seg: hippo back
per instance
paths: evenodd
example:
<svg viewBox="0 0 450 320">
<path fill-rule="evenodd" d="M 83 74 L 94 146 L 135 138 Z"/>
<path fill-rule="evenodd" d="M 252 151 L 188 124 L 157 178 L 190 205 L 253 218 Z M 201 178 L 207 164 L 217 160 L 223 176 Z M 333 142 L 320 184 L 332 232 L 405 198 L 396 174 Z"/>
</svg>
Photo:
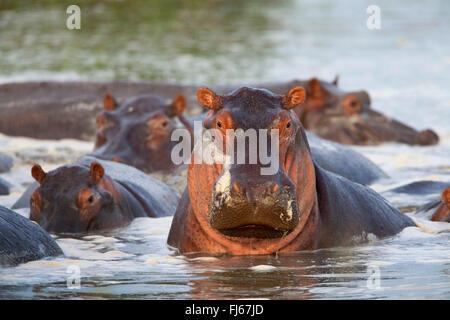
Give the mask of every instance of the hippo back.
<svg viewBox="0 0 450 320">
<path fill-rule="evenodd" d="M 321 224 L 321 237 L 319 247 L 323 247 L 342 246 L 356 244 L 373 239 L 395 235 L 406 227 L 415 226 L 415 223 L 408 217 L 392 206 L 380 195 L 368 187 L 352 182 L 345 178 L 322 169 L 316 165 L 316 182 Z"/>
<path fill-rule="evenodd" d="M 63 253 L 61 249 L 50 235 L 42 229 L 39 225 L 12 211 L 0 205 L 0 265 L 14 265 L 25 262 L 40 259 L 45 257 L 62 255 Z"/>
<path fill-rule="evenodd" d="M 364 185 L 368 185 L 382 178 L 388 178 L 388 175 L 370 160 L 361 154 L 344 145 L 323 139 L 316 135 L 306 130 L 305 130 L 309 145 L 312 158 L 316 164 L 329 171 L 342 176 L 350 180 Z M 204 121 L 207 113 L 205 113 L 189 118 L 192 127 L 194 125 L 194 121 Z M 196 132 L 197 136 L 200 133 Z"/>
</svg>

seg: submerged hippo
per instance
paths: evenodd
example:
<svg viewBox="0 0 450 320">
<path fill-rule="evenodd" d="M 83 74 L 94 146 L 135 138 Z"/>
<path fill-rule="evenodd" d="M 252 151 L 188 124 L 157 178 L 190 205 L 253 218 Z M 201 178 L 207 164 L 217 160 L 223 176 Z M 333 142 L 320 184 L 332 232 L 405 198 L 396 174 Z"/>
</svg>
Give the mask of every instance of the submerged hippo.
<svg viewBox="0 0 450 320">
<path fill-rule="evenodd" d="M 98 158 L 120 162 L 133 166 L 145 172 L 152 172 L 157 171 L 166 172 L 174 170 L 177 166 L 171 160 L 171 152 L 176 143 L 171 140 L 172 131 L 182 127 L 192 131 L 188 121 L 182 115 L 186 108 L 186 98 L 182 95 L 177 95 L 171 103 L 167 103 L 159 97 L 152 95 L 143 95 L 127 100 L 120 107 L 112 95 L 107 94 L 104 99 L 104 111 L 96 117 L 98 127 L 93 155 Z"/>
<path fill-rule="evenodd" d="M 446 187 L 442 192 L 440 199 L 437 199 L 430 202 L 418 209 L 415 214 L 419 215 L 427 214 L 431 221 L 450 222 L 450 187 Z"/>
<path fill-rule="evenodd" d="M 189 107 L 188 114 L 197 115 L 199 107 L 195 97 L 198 86 L 165 83 L 120 81 L 102 82 L 84 82 L 43 82 L 11 83 L 0 85 L 0 108 L 2 115 L 0 119 L 0 132 L 10 135 L 14 135 L 45 139 L 57 139 L 70 138 L 86 140 L 93 140 L 96 132 L 95 115 L 102 111 L 101 98 L 108 92 L 113 92 L 118 99 L 123 100 L 145 94 L 153 94 L 168 100 L 181 93 L 186 97 Z M 306 102 L 296 110 L 305 128 L 326 139 L 348 144 L 375 144 L 389 141 L 424 145 L 437 143 L 438 136 L 430 130 L 419 132 L 395 120 L 390 119 L 371 109 L 369 95 L 364 91 L 346 92 L 337 87 L 337 80 L 329 82 L 313 78 L 309 80 L 297 80 L 273 83 L 252 84 L 251 87 L 265 88 L 275 93 L 284 94 L 290 88 L 299 84 L 307 89 Z M 219 93 L 226 93 L 242 85 L 225 85 L 212 88 Z"/>
<path fill-rule="evenodd" d="M 37 222 L 45 230 L 58 233 L 65 232 L 76 233 L 110 229 L 125 226 L 137 217 L 159 217 L 173 215 L 179 198 L 177 194 L 172 189 L 160 182 L 131 167 L 121 164 L 105 161 L 101 161 L 91 157 L 86 157 L 75 163 L 60 167 L 47 173 L 38 165 L 33 166 L 31 171 L 32 175 L 37 182 L 29 187 L 21 198 L 14 204 L 13 208 L 26 207 L 27 198 L 30 205 L 30 219 Z"/>
<path fill-rule="evenodd" d="M 311 156 L 305 132 L 294 110 L 305 100 L 305 90 L 301 87 L 294 87 L 284 96 L 274 94 L 266 90 L 243 87 L 225 95 L 219 95 L 206 88 L 198 89 L 199 103 L 210 110 L 204 123 L 204 129 L 215 129 L 220 135 L 206 141 L 213 155 L 224 162 L 191 161 L 188 170 L 188 186 L 181 199 L 174 217 L 168 238 L 168 245 L 182 253 L 203 252 L 242 254 L 264 254 L 324 248 L 349 245 L 372 238 L 391 236 L 410 226 L 415 226 L 413 221 L 393 207 L 383 198 L 371 189 L 329 172 L 316 165 Z M 272 135 L 272 130 L 278 129 L 279 138 L 274 148 L 270 143 L 270 150 L 278 150 L 279 166 L 275 173 L 267 174 L 261 160 L 254 164 L 247 161 L 242 165 L 228 156 L 220 158 L 222 146 L 231 143 L 226 138 L 218 139 L 227 129 L 268 129 L 265 142 L 263 133 L 259 135 L 257 145 L 264 146 Z M 198 144 L 194 150 L 193 159 L 199 154 Z M 245 150 L 249 151 L 250 143 L 246 143 Z M 245 152 L 245 159 L 249 160 L 249 152 Z"/>
<path fill-rule="evenodd" d="M 395 142 L 413 145 L 433 145 L 438 143 L 439 137 L 435 132 L 429 129 L 420 132 L 396 120 L 387 117 L 371 108 L 371 102 L 369 94 L 365 91 L 351 92 L 345 92 L 338 87 L 336 81 L 331 84 L 314 78 L 306 82 L 298 82 L 306 88 L 307 98 L 304 104 L 295 109 L 304 128 L 318 135 L 323 138 L 345 144 L 356 145 L 372 145 L 387 142 Z"/>
<path fill-rule="evenodd" d="M 8 265 L 12 265 L 40 259 L 46 257 L 62 255 L 62 251 L 53 238 L 39 226 L 22 216 L 0 205 L 0 266 Z"/>
</svg>

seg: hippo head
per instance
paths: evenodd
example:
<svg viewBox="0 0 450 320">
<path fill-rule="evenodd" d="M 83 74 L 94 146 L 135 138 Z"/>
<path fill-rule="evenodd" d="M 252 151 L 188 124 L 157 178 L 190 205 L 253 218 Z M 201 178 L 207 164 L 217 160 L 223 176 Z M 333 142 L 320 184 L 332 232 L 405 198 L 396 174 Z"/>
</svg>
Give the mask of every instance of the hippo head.
<svg viewBox="0 0 450 320">
<path fill-rule="evenodd" d="M 174 168 L 175 164 L 171 161 L 170 153 L 176 142 L 171 142 L 171 133 L 179 126 L 187 126 L 186 121 L 180 120 L 186 107 L 186 98 L 182 95 L 177 95 L 172 103 L 168 104 L 156 96 L 150 95 L 143 95 L 127 101 L 119 107 L 116 100 L 108 93 L 104 99 L 104 111 L 96 117 L 98 129 L 93 155 L 97 158 L 125 163 L 146 172 L 161 171 L 168 171 Z"/>
<path fill-rule="evenodd" d="M 203 162 L 199 164 L 191 161 L 188 171 L 188 190 L 194 214 L 202 229 L 216 240 L 217 247 L 212 250 L 219 252 L 223 251 L 236 254 L 259 254 L 277 251 L 287 245 L 311 224 L 312 209 L 315 203 L 315 172 L 304 130 L 293 108 L 302 103 L 305 98 L 305 90 L 298 86 L 293 88 L 284 96 L 274 94 L 264 89 L 240 88 L 226 95 L 220 96 L 206 88 L 200 88 L 197 94 L 200 104 L 210 109 L 203 124 L 204 132 L 211 130 L 215 132 L 213 140 L 204 133 L 202 143 L 202 150 L 210 150 L 215 158 L 213 163 Z M 196 143 L 193 153 L 193 160 L 198 155 L 200 143 Z M 266 158 L 270 155 L 271 163 Z"/>
<path fill-rule="evenodd" d="M 417 145 L 429 145 L 436 144 L 439 140 L 437 134 L 431 130 L 418 131 L 398 121 L 389 118 L 371 109 L 371 102 L 369 94 L 365 91 L 345 92 L 337 87 L 337 79 L 330 83 L 313 78 L 306 83 L 307 98 L 304 104 L 296 110 L 301 121 L 305 128 L 326 139 L 346 144 L 361 145 L 367 144 L 371 145 L 386 142 L 396 142 Z"/>
<path fill-rule="evenodd" d="M 66 232 L 70 233 L 94 231 L 122 226 L 132 220 L 125 215 L 120 206 L 120 198 L 115 185 L 111 178 L 104 174 L 103 166 L 97 162 L 92 162 L 89 168 L 78 165 L 69 165 L 61 167 L 47 173 L 38 165 L 33 166 L 31 172 L 33 177 L 40 185 L 33 193 L 30 200 L 30 219 L 37 222 L 41 227 L 50 232 Z"/>
<path fill-rule="evenodd" d="M 443 191 L 441 195 L 442 202 L 441 203 L 431 218 L 432 221 L 450 222 L 450 187 L 446 187 Z"/>
</svg>

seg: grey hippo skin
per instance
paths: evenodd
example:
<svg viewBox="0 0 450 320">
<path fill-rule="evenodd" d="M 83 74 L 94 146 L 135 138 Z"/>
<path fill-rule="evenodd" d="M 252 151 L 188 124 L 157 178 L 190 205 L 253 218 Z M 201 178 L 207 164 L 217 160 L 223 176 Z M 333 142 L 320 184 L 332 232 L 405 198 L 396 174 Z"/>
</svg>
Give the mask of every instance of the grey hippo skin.
<svg viewBox="0 0 450 320">
<path fill-rule="evenodd" d="M 7 181 L 0 177 L 0 196 L 5 195 L 9 195 L 10 184 Z"/>
<path fill-rule="evenodd" d="M 442 188 L 440 197 L 435 198 L 418 209 L 415 213 L 416 216 L 428 219 L 435 221 L 446 222 L 450 223 L 450 182 L 447 182 L 443 188 Z"/>
<path fill-rule="evenodd" d="M 53 238 L 39 226 L 35 223 L 16 213 L 0 205 L 0 265 L 4 266 L 8 266 L 49 257 L 63 255 L 62 251 Z"/>
<path fill-rule="evenodd" d="M 311 155 L 314 162 L 322 168 L 326 170 L 346 178 L 351 181 L 365 185 L 369 185 L 380 179 L 389 177 L 385 172 L 369 159 L 347 146 L 323 139 L 313 133 L 309 132 L 305 130 L 309 145 Z M 204 113 L 188 119 L 191 123 L 192 128 L 194 125 L 194 121 L 204 121 L 205 119 L 206 113 Z"/>
<path fill-rule="evenodd" d="M 46 139 L 72 138 L 92 141 L 95 133 L 95 115 L 101 111 L 101 101 L 106 93 L 111 93 L 121 103 L 124 99 L 144 94 L 152 94 L 168 101 L 180 93 L 187 98 L 187 115 L 191 116 L 201 111 L 194 95 L 199 86 L 162 83 L 113 81 L 114 82 L 40 82 L 12 83 L 0 85 L 0 108 L 2 115 L 0 119 L 0 132 L 10 135 L 15 135 Z M 337 80 L 329 82 L 313 78 L 308 80 L 297 80 L 274 83 L 249 84 L 253 87 L 265 88 L 277 94 L 285 94 L 287 90 L 295 86 L 303 86 L 307 92 L 305 103 L 295 110 L 305 129 L 315 133 L 323 138 L 344 144 L 371 145 L 390 141 L 409 144 L 430 145 L 438 143 L 439 138 L 433 130 L 418 131 L 398 121 L 391 119 L 372 109 L 370 95 L 365 91 L 344 91 L 338 87 Z M 242 85 L 228 85 L 226 86 L 211 86 L 217 93 L 223 94 Z"/>
</svg>

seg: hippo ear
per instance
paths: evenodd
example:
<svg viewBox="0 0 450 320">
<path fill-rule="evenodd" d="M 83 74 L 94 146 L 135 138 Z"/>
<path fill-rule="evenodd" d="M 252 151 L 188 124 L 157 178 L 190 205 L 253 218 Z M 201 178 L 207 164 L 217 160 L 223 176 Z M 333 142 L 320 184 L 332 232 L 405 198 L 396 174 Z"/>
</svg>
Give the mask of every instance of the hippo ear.
<svg viewBox="0 0 450 320">
<path fill-rule="evenodd" d="M 307 90 L 308 96 L 315 97 L 321 97 L 323 94 L 323 90 L 322 86 L 320 82 L 317 78 L 312 78 L 312 79 L 308 81 L 307 88 Z"/>
<path fill-rule="evenodd" d="M 170 107 L 170 115 L 173 116 L 178 116 L 184 113 L 187 104 L 186 99 L 183 94 L 178 94 L 173 101 Z"/>
<path fill-rule="evenodd" d="M 92 162 L 90 168 L 90 174 L 92 181 L 96 184 L 98 184 L 102 178 L 104 174 L 104 169 L 100 163 L 96 162 Z"/>
<path fill-rule="evenodd" d="M 304 88 L 300 86 L 293 87 L 295 88 L 290 89 L 288 93 L 284 96 L 282 102 L 283 108 L 288 110 L 293 108 L 299 105 L 304 102 L 306 95 L 305 90 Z"/>
<path fill-rule="evenodd" d="M 107 93 L 104 98 L 103 101 L 104 108 L 108 110 L 115 110 L 117 107 L 117 103 L 114 97 L 109 93 Z"/>
<path fill-rule="evenodd" d="M 337 76 L 335 78 L 332 82 L 333 85 L 338 86 L 339 79 L 339 75 L 335 75 Z"/>
<path fill-rule="evenodd" d="M 36 181 L 40 184 L 42 184 L 42 182 L 46 175 L 45 171 L 44 171 L 40 165 L 36 164 L 32 167 L 31 172 L 31 174 Z"/>
<path fill-rule="evenodd" d="M 197 92 L 197 98 L 200 104 L 209 109 L 214 110 L 219 110 L 222 106 L 222 97 L 218 95 L 214 92 L 211 90 L 207 88 L 200 88 Z"/>
</svg>

